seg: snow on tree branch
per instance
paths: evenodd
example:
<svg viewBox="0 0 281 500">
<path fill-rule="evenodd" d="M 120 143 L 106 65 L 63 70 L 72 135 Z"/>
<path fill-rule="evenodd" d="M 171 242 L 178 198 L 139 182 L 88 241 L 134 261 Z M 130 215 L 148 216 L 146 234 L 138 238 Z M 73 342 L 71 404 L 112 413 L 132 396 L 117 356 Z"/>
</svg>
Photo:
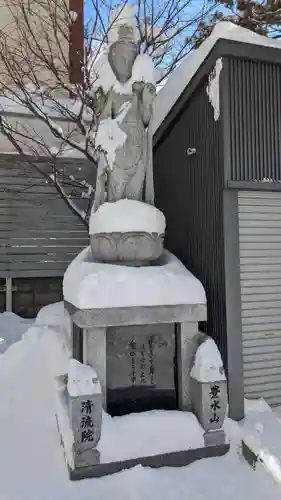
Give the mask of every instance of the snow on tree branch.
<svg viewBox="0 0 281 500">
<path fill-rule="evenodd" d="M 55 187 L 58 193 L 86 224 L 95 186 L 94 175 L 81 182 L 64 174 L 57 166 L 57 160 L 72 156 L 82 158 L 91 165 L 94 174 L 101 150 L 96 141 L 99 124 L 105 115 L 108 105 L 108 96 L 97 83 L 101 77 L 100 70 L 95 70 L 102 62 L 103 55 L 116 35 L 116 28 L 132 8 L 125 0 L 117 5 L 109 0 L 91 0 L 90 7 L 84 26 L 80 26 L 82 13 L 69 9 L 69 0 L 34 0 L 30 2 L 23 0 L 3 0 L 2 7 L 6 11 L 7 25 L 0 25 L 0 131 L 10 143 L 11 149 L 22 155 L 35 171 L 40 171 Z M 158 70 L 158 81 L 162 82 L 192 48 L 189 43 L 190 33 L 194 33 L 199 22 L 205 19 L 215 8 L 215 2 L 200 2 L 194 5 L 194 0 L 138 0 L 135 6 L 134 26 L 139 54 L 146 54 L 152 58 Z M 86 212 L 76 206 L 66 187 L 70 183 L 78 185 L 83 199 L 90 201 Z M 43 157 L 50 162 L 52 173 L 47 175 L 38 165 L 37 159 Z M 82 34 L 82 45 L 78 47 L 72 33 Z M 80 77 L 77 69 L 77 60 L 80 65 Z M 77 79 L 73 73 L 73 67 L 77 72 Z"/>
</svg>

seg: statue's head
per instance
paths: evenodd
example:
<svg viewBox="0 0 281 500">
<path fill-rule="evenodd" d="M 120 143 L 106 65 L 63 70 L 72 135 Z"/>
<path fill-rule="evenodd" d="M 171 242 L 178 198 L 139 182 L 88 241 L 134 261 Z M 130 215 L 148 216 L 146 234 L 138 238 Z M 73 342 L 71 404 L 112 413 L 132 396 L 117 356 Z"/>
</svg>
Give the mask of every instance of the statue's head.
<svg viewBox="0 0 281 500">
<path fill-rule="evenodd" d="M 137 48 L 134 37 L 134 30 L 132 26 L 124 24 L 118 27 L 118 37 L 117 41 L 110 46 L 109 53 L 109 61 L 112 69 L 115 75 L 119 82 L 124 84 L 131 78 L 132 74 L 133 65 L 137 55 Z"/>
</svg>

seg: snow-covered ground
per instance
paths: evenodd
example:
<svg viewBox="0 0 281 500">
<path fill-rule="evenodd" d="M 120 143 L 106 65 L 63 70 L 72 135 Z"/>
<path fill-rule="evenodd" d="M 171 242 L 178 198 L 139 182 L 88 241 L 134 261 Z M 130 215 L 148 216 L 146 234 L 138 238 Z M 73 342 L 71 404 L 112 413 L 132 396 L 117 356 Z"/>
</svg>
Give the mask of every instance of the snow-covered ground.
<svg viewBox="0 0 281 500">
<path fill-rule="evenodd" d="M 234 500 L 251 497 L 260 500 L 267 498 L 271 500 L 280 499 L 281 486 L 276 483 L 259 467 L 255 472 L 237 452 L 240 437 L 244 434 L 249 420 L 259 422 L 260 412 L 272 412 L 264 401 L 247 402 L 246 407 L 247 414 L 246 424 L 239 425 L 229 419 L 225 422 L 225 430 L 231 443 L 231 451 L 224 457 L 203 460 L 183 468 L 167 468 L 155 470 L 139 467 L 110 476 L 98 479 L 91 479 L 73 483 L 69 481 L 54 417 L 55 405 L 53 375 L 65 370 L 66 347 L 58 341 L 60 336 L 66 339 L 67 324 L 68 318 L 63 316 L 62 303 L 42 309 L 33 325 L 10 314 L 0 315 L 1 336 L 5 343 L 6 350 L 0 359 L 0 500 L 111 500 L 183 500 Z M 111 429 L 118 428 L 118 440 L 120 449 L 132 448 L 132 443 L 126 443 L 126 432 L 120 421 L 109 418 Z M 142 431 L 150 419 L 149 414 L 137 416 L 134 448 L 143 446 L 141 439 Z M 188 417 L 185 425 L 181 415 L 181 420 L 177 421 L 177 437 L 181 425 L 183 435 L 190 433 L 190 445 L 195 440 L 193 423 Z M 163 423 L 160 411 L 159 418 L 159 428 Z M 24 330 L 27 330 L 22 340 L 17 341 L 21 336 Z M 110 450 L 110 439 L 108 445 L 104 444 L 106 450 Z M 171 435 L 173 418 L 171 414 Z"/>
</svg>

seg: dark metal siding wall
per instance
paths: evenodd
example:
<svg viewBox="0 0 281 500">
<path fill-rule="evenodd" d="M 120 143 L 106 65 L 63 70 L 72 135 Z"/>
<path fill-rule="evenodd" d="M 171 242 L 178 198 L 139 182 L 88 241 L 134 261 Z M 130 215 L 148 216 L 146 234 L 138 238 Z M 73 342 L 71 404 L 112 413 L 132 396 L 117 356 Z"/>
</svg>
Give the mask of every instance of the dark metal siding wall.
<svg viewBox="0 0 281 500">
<path fill-rule="evenodd" d="M 207 332 L 217 341 L 226 364 L 227 358 L 225 300 L 223 222 L 223 185 L 224 181 L 222 159 L 222 145 L 220 120 L 214 122 L 214 113 L 206 92 L 206 79 L 192 96 L 187 107 L 172 129 L 163 136 L 161 142 L 156 146 L 154 154 L 154 166 L 156 205 L 165 213 L 167 220 L 167 228 L 165 245 L 171 251 L 177 255 L 186 266 L 203 284 L 207 292 L 208 314 Z M 187 155 L 187 148 L 196 148 L 196 154 L 192 156 Z"/>
<path fill-rule="evenodd" d="M 0 277 L 48 277 L 63 276 L 65 270 L 74 257 L 88 244 L 88 234 L 84 225 L 78 216 L 71 211 L 52 185 L 46 183 L 46 179 L 34 169 L 14 155 L 8 158 L 0 154 Z M 69 174 L 75 173 L 76 178 L 85 178 L 83 170 L 76 172 L 77 163 L 73 165 L 64 167 Z"/>
<path fill-rule="evenodd" d="M 6 283 L 5 279 L 1 279 L 0 277 L 0 313 L 4 312 L 6 309 Z"/>
<path fill-rule="evenodd" d="M 63 300 L 62 285 L 62 278 L 60 277 L 55 278 L 42 277 L 38 278 L 17 278 L 13 279 L 13 285 L 12 308 L 13 312 L 22 317 L 31 318 L 36 317 L 40 309 L 46 305 Z M 1 309 L 1 301 L 0 303 L 0 311 Z"/>
<path fill-rule="evenodd" d="M 230 180 L 238 181 L 243 180 L 247 181 L 269 179 L 276 181 L 281 181 L 281 65 L 229 58 L 229 93 L 230 97 L 229 108 L 229 115 L 231 134 L 231 167 Z"/>
</svg>

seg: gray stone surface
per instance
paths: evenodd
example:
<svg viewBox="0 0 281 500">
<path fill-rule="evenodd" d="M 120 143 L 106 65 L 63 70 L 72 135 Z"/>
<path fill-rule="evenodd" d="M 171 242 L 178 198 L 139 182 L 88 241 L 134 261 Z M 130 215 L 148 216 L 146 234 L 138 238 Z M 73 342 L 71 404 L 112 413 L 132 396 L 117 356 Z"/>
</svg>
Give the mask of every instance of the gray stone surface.
<svg viewBox="0 0 281 500">
<path fill-rule="evenodd" d="M 107 408 L 106 400 L 108 392 L 115 391 L 115 395 L 111 392 L 111 403 L 118 395 L 121 404 L 122 400 L 130 398 L 143 400 L 154 397 L 156 406 L 160 403 L 161 397 L 164 405 L 167 409 L 174 408 L 175 387 L 177 384 L 178 402 L 178 408 L 187 411 L 192 411 L 190 380 L 190 372 L 197 348 L 206 338 L 205 334 L 198 331 L 197 323 L 192 322 L 183 324 L 163 323 L 157 323 L 149 325 L 138 325 L 101 328 L 83 328 L 83 362 L 95 368 L 103 390 L 103 408 Z M 146 388 L 155 390 L 149 397 L 145 392 Z M 153 337 L 153 343 L 152 356 L 149 343 Z M 136 352 L 133 353 L 130 347 L 135 342 Z M 154 372 L 152 384 L 149 370 Z M 129 391 L 123 391 L 130 388 L 135 391 L 129 395 Z M 134 371 L 131 367 L 134 359 Z M 177 357 L 175 367 L 175 352 Z M 175 350 L 175 339 L 177 346 Z"/>
<path fill-rule="evenodd" d="M 190 372 L 193 364 L 196 351 L 201 342 L 206 338 L 206 335 L 198 331 L 198 324 L 190 322 L 177 324 L 177 347 L 178 391 L 178 395 L 179 409 L 187 411 L 192 411 L 192 404 L 190 390 Z"/>
<path fill-rule="evenodd" d="M 71 330 L 72 342 L 70 342 L 71 348 L 71 356 L 81 362 L 83 362 L 83 346 L 84 338 L 83 329 L 80 327 L 71 319 Z"/>
<path fill-rule="evenodd" d="M 167 467 L 179 467 L 186 466 L 200 459 L 225 455 L 230 449 L 229 443 L 216 446 L 208 446 L 196 449 L 192 449 L 146 457 L 142 457 L 118 462 L 102 463 L 96 466 L 90 467 L 77 468 L 73 470 L 69 469 L 70 480 L 79 480 L 94 477 L 99 477 L 116 473 L 126 469 L 128 469 L 140 464 L 143 466 L 154 468 Z"/>
<path fill-rule="evenodd" d="M 108 329 L 107 340 L 107 385 L 110 389 L 127 387 L 133 385 L 156 386 L 163 389 L 174 389 L 174 368 L 175 346 L 175 325 L 170 324 L 147 325 L 120 327 L 112 327 Z"/>
<path fill-rule="evenodd" d="M 75 323 L 82 328 L 93 327 L 104 327 L 120 325 L 138 325 L 145 324 L 168 323 L 193 322 L 205 321 L 207 318 L 207 308 L 206 304 L 191 304 L 177 305 L 147 306 L 143 307 L 139 306 L 133 307 L 118 307 L 103 309 L 90 309 L 80 310 L 68 302 L 65 302 L 65 306 Z"/>
<path fill-rule="evenodd" d="M 161 408 L 176 409 L 175 368 L 175 324 L 170 324 L 149 325 L 117 327 L 108 328 L 107 337 L 107 392 L 108 412 L 115 414 L 122 414 L 137 411 Z"/>
<path fill-rule="evenodd" d="M 107 374 L 106 366 L 107 358 L 106 333 L 106 328 L 100 327 L 95 328 L 87 328 L 83 329 L 83 363 L 92 366 L 96 371 L 100 382 L 102 387 L 103 395 L 103 408 L 106 409 L 106 390 L 107 384 L 106 380 Z"/>
<path fill-rule="evenodd" d="M 75 452 L 84 452 L 85 450 L 95 448 L 101 436 L 102 416 L 102 393 L 83 395 L 74 397 L 69 395 L 69 412 L 70 422 L 74 437 Z"/>
<path fill-rule="evenodd" d="M 95 449 L 100 439 L 102 426 L 102 403 L 103 397 L 101 387 L 98 379 L 93 379 L 95 387 L 91 394 L 81 394 L 79 387 L 80 381 L 72 381 L 71 394 L 67 388 L 68 378 L 68 374 L 56 378 L 57 388 L 57 405 L 56 418 L 62 446 L 65 452 L 65 459 L 68 464 L 72 466 L 72 460 L 74 468 L 92 466 L 98 464 L 100 460 L 100 453 Z M 71 444 L 70 433 L 72 430 L 73 444 Z M 69 423 L 71 431 L 69 431 L 68 426 L 67 421 Z M 76 390 L 73 389 L 76 384 Z M 77 391 L 77 395 L 73 395 Z"/>
<path fill-rule="evenodd" d="M 145 265 L 149 265 L 149 263 L 158 259 L 161 255 L 163 251 L 164 234 L 141 232 L 126 232 L 124 233 L 116 232 L 114 233 L 99 233 L 90 235 L 90 242 L 92 251 L 94 258 L 99 260 L 102 262 L 114 262 L 119 261 L 124 264 L 138 266 Z"/>
<path fill-rule="evenodd" d="M 214 430 L 205 432 L 204 435 L 204 442 L 205 446 L 216 446 L 225 444 L 226 440 L 226 438 L 225 433 L 223 429 L 217 429 L 219 430 Z"/>
<path fill-rule="evenodd" d="M 100 462 L 100 452 L 96 449 L 87 449 L 81 452 L 81 450 L 76 450 L 75 445 L 73 448 L 74 465 L 74 469 L 81 468 L 96 466 L 101 463 Z"/>
<path fill-rule="evenodd" d="M 199 382 L 192 377 L 190 377 L 190 382 L 192 405 L 193 410 L 202 426 L 206 431 L 211 430 L 220 429 L 222 426 L 226 415 L 227 403 L 227 381 Z"/>
</svg>

